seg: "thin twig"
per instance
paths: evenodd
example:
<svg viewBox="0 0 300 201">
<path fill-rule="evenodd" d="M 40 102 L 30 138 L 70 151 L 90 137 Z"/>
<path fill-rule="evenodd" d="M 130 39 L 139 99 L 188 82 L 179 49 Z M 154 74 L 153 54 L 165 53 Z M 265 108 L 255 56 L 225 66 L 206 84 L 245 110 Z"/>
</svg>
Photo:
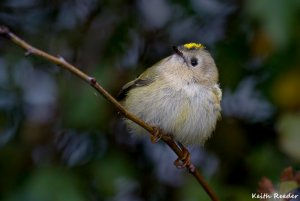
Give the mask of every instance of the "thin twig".
<svg viewBox="0 0 300 201">
<path fill-rule="evenodd" d="M 85 81 L 89 84 L 98 92 L 102 95 L 117 108 L 122 115 L 127 118 L 136 123 L 148 131 L 152 136 L 156 129 L 156 128 L 146 123 L 123 107 L 115 98 L 111 95 L 98 83 L 94 77 L 91 77 L 84 73 L 61 57 L 56 57 L 45 52 L 39 49 L 34 47 L 14 34 L 14 33 L 10 32 L 8 28 L 4 26 L 0 26 L 0 35 L 4 36 L 10 40 L 18 46 L 26 50 L 26 55 L 34 55 L 40 57 L 57 65 L 63 68 Z M 204 189 L 211 199 L 213 201 L 219 201 L 216 195 L 212 189 L 208 184 L 198 169 L 191 163 L 186 167 L 189 172 L 194 176 L 199 183 Z M 181 148 L 177 145 L 175 141 L 166 134 L 162 133 L 162 139 L 176 154 L 180 158 L 182 158 L 184 154 Z"/>
</svg>

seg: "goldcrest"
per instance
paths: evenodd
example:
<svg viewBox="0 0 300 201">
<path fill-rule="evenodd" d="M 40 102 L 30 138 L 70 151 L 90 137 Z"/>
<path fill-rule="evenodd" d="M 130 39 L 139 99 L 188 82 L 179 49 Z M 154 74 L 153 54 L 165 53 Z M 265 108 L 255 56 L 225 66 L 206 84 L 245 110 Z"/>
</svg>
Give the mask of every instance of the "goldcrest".
<svg viewBox="0 0 300 201">
<path fill-rule="evenodd" d="M 158 128 L 170 135 L 177 141 L 185 145 L 202 144 L 210 137 L 215 128 L 217 120 L 220 116 L 221 107 L 220 104 L 222 94 L 218 82 L 218 70 L 212 57 L 202 44 L 192 43 L 188 43 L 180 46 L 174 47 L 174 53 L 149 68 L 136 79 L 126 84 L 122 89 L 119 95 L 119 99 L 125 108 L 149 124 Z M 130 132 L 136 134 L 144 135 L 147 131 L 130 120 L 125 120 Z"/>
</svg>

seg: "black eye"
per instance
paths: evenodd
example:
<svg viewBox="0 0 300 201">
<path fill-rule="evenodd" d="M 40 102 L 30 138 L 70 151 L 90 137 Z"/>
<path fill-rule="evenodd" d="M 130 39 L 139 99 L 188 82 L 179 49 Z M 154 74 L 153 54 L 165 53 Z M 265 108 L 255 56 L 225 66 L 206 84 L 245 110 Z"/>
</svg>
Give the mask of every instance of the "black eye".
<svg viewBox="0 0 300 201">
<path fill-rule="evenodd" d="M 192 58 L 191 61 L 190 61 L 192 66 L 194 67 L 198 64 L 198 60 L 196 58 Z"/>
</svg>

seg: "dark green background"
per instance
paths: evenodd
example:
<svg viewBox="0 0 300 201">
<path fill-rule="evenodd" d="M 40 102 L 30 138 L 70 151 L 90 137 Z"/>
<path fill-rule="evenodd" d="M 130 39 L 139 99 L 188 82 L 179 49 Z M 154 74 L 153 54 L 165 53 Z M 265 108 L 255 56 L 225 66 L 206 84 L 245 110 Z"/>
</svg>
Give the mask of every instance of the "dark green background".
<svg viewBox="0 0 300 201">
<path fill-rule="evenodd" d="M 213 136 L 204 147 L 192 147 L 193 161 L 200 168 L 207 180 L 223 201 L 250 201 L 261 177 L 266 176 L 277 186 L 282 169 L 288 166 L 299 169 L 300 155 L 300 2 L 296 0 L 191 0 L 187 1 L 173 0 L 128 0 L 77 0 L 73 1 L 43 0 L 0 0 L 0 23 L 8 26 L 14 32 L 32 44 L 55 55 L 59 55 L 94 77 L 113 95 L 117 94 L 122 85 L 162 58 L 172 54 L 171 46 L 191 42 L 202 42 L 214 57 L 220 73 L 220 84 L 223 91 L 223 116 Z M 82 81 L 65 71 L 39 58 L 24 55 L 24 51 L 0 37 L 0 201 L 61 201 L 65 200 L 146 201 L 170 200 L 179 201 L 210 200 L 203 190 L 189 174 L 182 170 L 178 170 L 172 165 L 176 157 L 163 143 L 152 145 L 148 137 L 140 139 L 130 136 L 113 106 Z"/>
</svg>

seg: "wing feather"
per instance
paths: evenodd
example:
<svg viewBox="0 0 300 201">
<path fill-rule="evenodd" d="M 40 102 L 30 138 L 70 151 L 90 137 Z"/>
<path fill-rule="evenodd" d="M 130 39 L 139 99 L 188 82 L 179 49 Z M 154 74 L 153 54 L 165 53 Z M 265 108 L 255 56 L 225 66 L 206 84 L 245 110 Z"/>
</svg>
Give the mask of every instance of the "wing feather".
<svg viewBox="0 0 300 201">
<path fill-rule="evenodd" d="M 146 86 L 152 83 L 154 81 L 150 79 L 142 79 L 138 78 L 124 85 L 119 93 L 117 97 L 117 100 L 120 101 L 126 98 L 127 94 L 130 90 L 134 88 Z"/>
<path fill-rule="evenodd" d="M 151 67 L 149 68 L 139 76 L 139 77 L 132 81 L 124 85 L 118 95 L 117 98 L 118 101 L 121 101 L 125 99 L 129 91 L 132 89 L 139 87 L 147 86 L 155 81 L 158 77 L 157 69 L 161 64 L 163 60 L 161 61 L 160 61 Z"/>
</svg>

